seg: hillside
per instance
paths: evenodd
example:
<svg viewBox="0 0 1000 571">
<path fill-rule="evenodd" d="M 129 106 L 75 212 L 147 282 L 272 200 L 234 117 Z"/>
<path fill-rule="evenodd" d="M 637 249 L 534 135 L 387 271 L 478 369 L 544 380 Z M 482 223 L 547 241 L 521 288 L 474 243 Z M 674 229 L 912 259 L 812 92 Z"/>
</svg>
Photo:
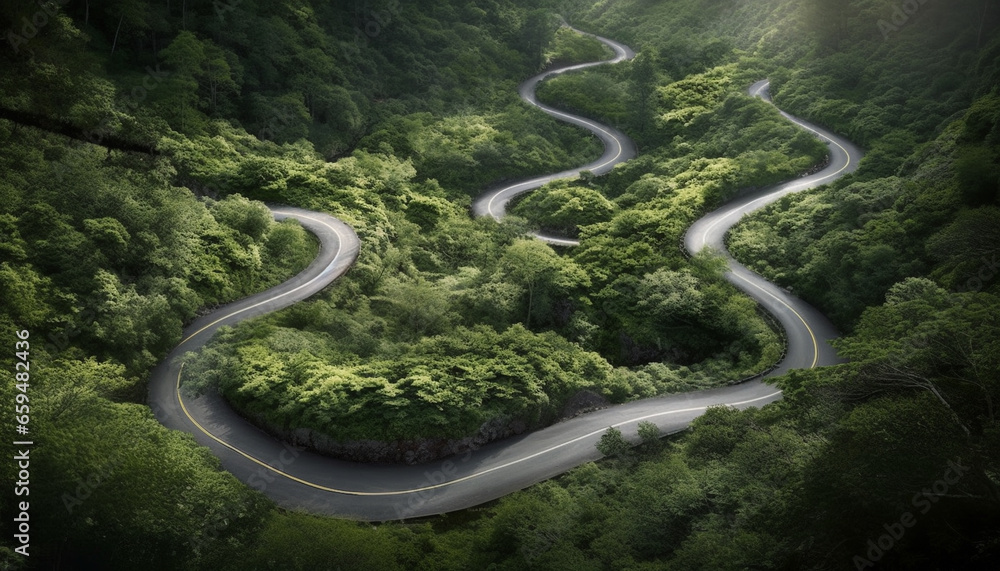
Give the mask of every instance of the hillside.
<svg viewBox="0 0 1000 571">
<path fill-rule="evenodd" d="M 9 345 L 30 340 L 30 388 L 5 383 L 0 399 L 31 406 L 31 557 L 22 557 L 10 517 L 0 549 L 2 569 L 686 569 L 805 568 L 994 569 L 1000 557 L 1000 429 L 994 404 L 1000 396 L 1000 94 L 1000 8 L 991 2 L 646 0 L 529 2 L 523 0 L 316 2 L 310 0 L 38 3 L 5 1 L 0 16 L 8 46 L 0 52 L 0 333 Z M 262 200 L 325 211 L 351 224 L 363 243 L 351 273 L 308 301 L 221 332 L 204 352 L 185 357 L 187 394 L 216 392 L 269 430 L 309 428 L 338 441 L 462 438 L 495 424 L 532 429 L 555 423 L 582 394 L 602 405 L 719 386 L 770 368 L 782 352 L 782 339 L 749 299 L 723 279 L 718 257 L 685 257 L 678 244 L 693 221 L 734 196 L 802 175 L 823 164 L 826 148 L 745 90 L 766 76 L 777 105 L 850 138 L 867 151 L 858 171 L 828 186 L 785 198 L 737 225 L 727 243 L 740 261 L 823 310 L 846 335 L 835 346 L 850 363 L 790 374 L 775 381 L 785 399 L 760 410 L 712 409 L 679 435 L 644 434 L 642 444 L 483 506 L 418 522 L 363 524 L 279 509 L 256 485 L 243 484 L 190 436 L 160 426 L 146 402 L 146 379 L 192 320 L 212 308 L 280 283 L 309 264 L 318 249 L 314 238 L 294 221 L 274 222 Z M 640 55 L 629 62 L 558 76 L 540 87 L 542 101 L 613 124 L 637 141 L 640 155 L 607 175 L 553 183 L 521 200 L 502 223 L 469 217 L 470 200 L 490 185 L 581 165 L 600 153 L 599 142 L 519 101 L 518 83 L 548 66 L 606 58 L 601 44 L 560 27 L 557 13 L 579 28 L 626 42 Z M 581 246 L 558 250 L 524 236 L 535 228 L 576 236 Z M 9 490 L 0 504 L 5 513 L 19 513 L 22 499 Z M 18 465 L 7 461 L 0 470 L 6 483 L 19 481 Z M 7 371 L 27 360 L 11 351 L 0 357 Z M 22 421 L 10 413 L 0 425 L 9 436 Z"/>
</svg>

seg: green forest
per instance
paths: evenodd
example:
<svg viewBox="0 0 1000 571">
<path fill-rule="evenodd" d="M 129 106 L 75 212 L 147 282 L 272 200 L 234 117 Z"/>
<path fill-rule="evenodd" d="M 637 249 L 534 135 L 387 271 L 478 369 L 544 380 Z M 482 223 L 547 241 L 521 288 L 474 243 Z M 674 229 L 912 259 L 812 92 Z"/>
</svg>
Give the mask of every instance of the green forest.
<svg viewBox="0 0 1000 571">
<path fill-rule="evenodd" d="M 464 0 L 312 0 L 0 1 L 0 299 L 0 360 L 10 379 L 0 386 L 0 431 L 14 436 L 21 405 L 30 405 L 31 494 L 19 496 L 17 461 L 2 461 L 0 570 L 597 569 L 996 569 L 1000 560 L 1000 35 L 1000 5 L 989 0 Z M 190 435 L 161 426 L 147 402 L 147 379 L 194 320 L 215 308 L 281 283 L 311 264 L 318 240 L 295 221 L 274 222 L 265 202 L 326 212 L 349 223 L 361 240 L 360 255 L 349 273 L 307 301 L 221 331 L 203 351 L 183 355 L 185 395 L 217 393 L 270 433 L 307 429 L 339 442 L 460 439 L 497 424 L 501 435 L 547 427 L 567 415 L 582 394 L 598 407 L 728 385 L 770 369 L 783 355 L 785 339 L 754 301 L 724 279 L 725 261 L 715 252 L 687 256 L 679 243 L 692 222 L 737 195 L 801 176 L 825 163 L 828 148 L 746 89 L 767 77 L 776 106 L 847 137 L 866 151 L 858 170 L 828 185 L 788 196 L 741 221 L 727 236 L 728 249 L 742 263 L 823 311 L 843 333 L 834 346 L 848 362 L 771 379 L 785 396 L 764 408 L 713 407 L 682 432 L 666 436 L 647 423 L 634 446 L 610 429 L 598 447 L 605 457 L 482 506 L 417 520 L 362 523 L 286 509 L 231 474 Z M 502 222 L 469 216 L 472 199 L 491 186 L 583 165 L 601 153 L 601 141 L 520 101 L 517 85 L 543 69 L 610 58 L 606 46 L 561 24 L 632 46 L 636 59 L 555 76 L 537 90 L 541 102 L 615 126 L 635 140 L 640 154 L 602 177 L 586 173 L 521 196 Z M 19 503 L 30 499 L 31 557 L 17 550 Z M 30 390 L 17 373 L 22 332 L 30 332 Z M 577 248 L 554 247 L 529 237 L 538 230 L 580 239 Z"/>
</svg>

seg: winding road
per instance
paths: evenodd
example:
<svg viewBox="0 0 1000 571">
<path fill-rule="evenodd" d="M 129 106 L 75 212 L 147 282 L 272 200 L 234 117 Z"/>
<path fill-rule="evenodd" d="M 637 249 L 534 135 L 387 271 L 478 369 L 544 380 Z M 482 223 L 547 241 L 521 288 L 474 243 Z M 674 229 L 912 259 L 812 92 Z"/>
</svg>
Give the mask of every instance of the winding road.
<svg viewBox="0 0 1000 571">
<path fill-rule="evenodd" d="M 636 54 L 629 47 L 609 39 L 590 34 L 584 34 L 597 39 L 612 49 L 615 55 L 612 59 L 562 67 L 541 73 L 527 80 L 519 86 L 519 93 L 522 99 L 553 117 L 588 130 L 601 140 L 605 150 L 599 158 L 582 166 L 552 174 L 528 179 L 485 191 L 472 203 L 472 213 L 476 216 L 490 216 L 499 221 L 505 215 L 507 206 L 511 200 L 520 195 L 557 180 L 577 177 L 582 171 L 589 171 L 596 175 L 606 174 L 616 165 L 636 157 L 636 148 L 634 142 L 619 130 L 576 115 L 567 113 L 541 103 L 537 100 L 536 89 L 542 81 L 564 73 L 601 65 L 614 64 L 634 58 Z M 546 234 L 536 233 L 535 237 L 552 245 L 569 246 L 579 245 L 579 241 Z"/>
<path fill-rule="evenodd" d="M 224 468 L 283 507 L 365 521 L 385 521 L 427 516 L 471 507 L 519 490 L 600 457 L 594 445 L 610 425 L 634 436 L 640 421 L 653 421 L 665 434 L 683 430 L 710 406 L 727 405 L 742 408 L 767 404 L 780 398 L 780 391 L 758 379 L 733 386 L 631 402 L 573 418 L 538 431 L 489 444 L 474 451 L 436 463 L 414 466 L 361 464 L 333 459 L 282 443 L 241 418 L 218 395 L 183 396 L 180 387 L 183 370 L 176 357 L 201 348 L 219 327 L 274 311 L 311 296 L 346 272 L 356 259 L 360 245 L 357 236 L 346 224 L 328 215 L 287 207 L 272 207 L 277 219 L 292 217 L 318 236 L 321 246 L 319 256 L 305 271 L 279 286 L 218 309 L 187 327 L 181 342 L 151 374 L 149 402 L 157 419 L 167 427 L 187 432 L 219 458 Z M 847 141 L 787 114 L 787 118 L 826 141 L 830 148 L 830 163 L 821 172 L 741 197 L 697 221 L 686 234 L 684 245 L 690 253 L 711 246 L 727 256 L 731 268 L 725 277 L 760 302 L 786 328 L 789 345 L 785 359 L 768 376 L 780 375 L 791 369 L 816 367 L 840 362 L 827 341 L 837 336 L 836 330 L 820 312 L 745 268 L 727 255 L 723 244 L 725 233 L 740 217 L 789 193 L 824 184 L 855 169 L 862 153 Z M 634 144 L 623 134 L 606 126 L 538 104 L 533 94 L 538 83 L 548 76 L 585 67 L 621 61 L 634 55 L 630 48 L 600 37 L 617 55 L 611 60 L 569 67 L 540 74 L 521 85 L 520 91 L 525 100 L 557 118 L 589 129 L 605 142 L 603 157 L 582 167 L 490 190 L 474 202 L 474 214 L 500 219 L 510 198 L 559 178 L 572 177 L 587 169 L 598 175 L 636 154 Z M 769 100 L 766 81 L 753 85 L 751 94 Z M 549 242 L 568 245 L 576 242 L 542 236 Z"/>
</svg>

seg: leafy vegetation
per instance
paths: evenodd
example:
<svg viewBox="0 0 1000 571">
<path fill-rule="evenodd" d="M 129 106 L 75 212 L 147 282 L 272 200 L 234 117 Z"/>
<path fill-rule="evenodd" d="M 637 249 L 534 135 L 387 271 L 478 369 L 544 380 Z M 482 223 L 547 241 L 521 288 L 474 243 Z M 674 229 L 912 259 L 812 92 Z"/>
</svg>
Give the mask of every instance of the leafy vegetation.
<svg viewBox="0 0 1000 571">
<path fill-rule="evenodd" d="M 517 220 L 501 226 L 470 221 L 459 206 L 490 179 L 504 176 L 489 169 L 481 151 L 492 148 L 505 166 L 532 171 L 515 149 L 516 126 L 499 130 L 481 117 L 465 113 L 437 120 L 428 112 L 395 117 L 359 143 L 363 148 L 332 164 L 297 154 L 295 164 L 283 159 L 292 153 L 241 162 L 234 152 L 213 152 L 217 160 L 208 164 L 202 143 L 180 141 L 184 155 L 204 164 L 190 176 L 264 199 L 279 199 L 335 213 L 352 223 L 367 246 L 353 274 L 309 310 L 324 320 L 294 321 L 294 327 L 306 327 L 321 334 L 310 343 L 312 357 L 333 367 L 301 368 L 284 382 L 269 384 L 267 398 L 254 388 L 261 363 L 220 338 L 214 349 L 193 360 L 195 390 L 218 389 L 243 411 L 279 432 L 300 425 L 337 439 L 461 436 L 494 419 L 525 419 L 530 427 L 552 419 L 576 390 L 593 390 L 612 402 L 728 382 L 768 368 L 781 353 L 780 340 L 757 314 L 753 304 L 720 278 L 721 265 L 706 258 L 691 266 L 674 247 L 686 225 L 706 208 L 735 193 L 739 188 L 792 176 L 820 160 L 825 147 L 781 120 L 772 108 L 729 89 L 733 67 L 722 67 L 672 90 L 677 94 L 711 84 L 700 122 L 671 127 L 670 144 L 629 171 L 611 178 L 606 189 L 595 181 L 565 187 L 586 202 L 569 201 L 550 227 L 593 220 L 580 251 L 563 257 L 541 243 L 516 239 Z M 484 407 L 492 377 L 452 376 L 445 365 L 420 370 L 437 388 L 431 403 L 407 397 L 419 390 L 408 371 L 386 371 L 379 359 L 400 360 L 422 344 L 443 341 L 462 348 L 470 332 L 483 323 L 505 336 L 519 323 L 529 330 L 554 332 L 605 357 L 612 365 L 632 366 L 572 383 L 542 378 L 527 404 L 516 390 Z M 543 193 L 526 198 L 526 210 L 543 213 L 560 203 Z M 581 43 L 565 32 L 555 34 L 554 50 L 577 49 Z M 329 320 L 352 323 L 347 335 L 330 334 Z M 775 141 L 788 140 L 759 150 L 760 124 Z M 391 402 L 401 410 L 389 423 L 382 403 Z M 615 256 L 617 246 L 635 251 L 629 259 Z M 237 174 L 229 181 L 222 173 L 227 162 Z M 537 386 L 533 372 L 517 382 Z M 461 368 L 479 369 L 466 354 Z M 403 161 L 396 149 L 412 149 L 412 156 Z M 433 414 L 413 414 L 422 406 L 432 406 Z M 728 134 L 738 127 L 747 131 L 735 139 Z M 556 371 L 577 358 L 551 366 Z M 281 316 L 269 321 L 284 327 Z M 320 416 L 307 412 L 324 407 Z M 577 352 L 571 344 L 560 351 Z M 669 225 L 656 221 L 671 216 Z M 270 335 L 265 327 L 256 336 Z"/>
<path fill-rule="evenodd" d="M 598 44 L 558 28 L 554 4 L 506 0 L 470 2 L 167 2 L 64 3 L 37 17 L 38 4 L 5 2 L 0 14 L 7 41 L 0 80 L 0 332 L 32 331 L 32 460 L 32 558 L 15 555 L 10 532 L 0 547 L 3 568 L 296 569 L 549 569 L 922 568 L 995 568 L 998 557 L 998 296 L 998 14 L 988 1 L 924 2 L 900 24 L 892 2 L 560 1 L 558 8 L 573 24 L 630 43 L 641 55 L 633 62 L 555 78 L 539 92 L 546 101 L 608 121 L 633 135 L 643 154 L 605 177 L 557 183 L 525 199 L 502 225 L 467 217 L 468 199 L 493 182 L 579 165 L 595 155 L 597 142 L 518 103 L 516 85 L 545 66 L 605 56 Z M 708 254 L 685 260 L 676 245 L 691 220 L 740 191 L 795 176 L 823 159 L 824 148 L 743 92 L 751 81 L 768 76 L 778 105 L 846 134 L 867 148 L 860 171 L 825 189 L 783 199 L 734 230 L 729 247 L 744 261 L 823 308 L 848 334 L 837 346 L 851 363 L 780 378 L 785 400 L 759 410 L 712 409 L 687 433 L 662 442 L 646 425 L 640 447 L 593 464 L 475 510 L 418 523 L 371 526 L 281 510 L 226 472 L 203 447 L 157 424 L 145 403 L 144 377 L 199 311 L 279 282 L 311 260 L 316 245 L 296 223 L 273 223 L 258 200 L 290 203 L 334 213 L 355 226 L 365 247 L 349 276 L 308 302 L 228 331 L 191 363 L 190 390 L 222 390 L 233 402 L 276 426 L 309 426 L 342 438 L 469 434 L 488 419 L 516 415 L 538 425 L 553 419 L 574 391 L 594 391 L 611 402 L 717 385 L 766 368 L 781 350 L 778 340 L 746 299 L 720 279 L 720 261 Z M 577 234 L 582 247 L 563 253 L 522 237 L 531 226 Z M 886 550 L 878 543 L 907 512 L 916 519 Z M 0 398 L 12 403 L 16 388 L 7 382 Z M 2 478 L 15 482 L 14 463 L 5 463 Z"/>
<path fill-rule="evenodd" d="M 988 403 L 999 391 L 995 375 L 984 375 L 984 363 L 996 363 L 997 296 L 986 294 L 950 294 L 925 280 L 910 280 L 895 288 L 890 302 L 868 310 L 856 334 L 842 340 L 839 346 L 854 362 L 830 370 L 797 372 L 779 381 L 786 398 L 765 408 L 740 411 L 718 406 L 696 420 L 689 435 L 668 442 L 664 450 L 640 448 L 638 457 L 625 455 L 621 432 L 610 428 L 598 445 L 605 454 L 618 454 L 615 460 L 583 466 L 553 482 L 547 482 L 503 499 L 472 526 L 474 536 L 465 542 L 471 555 L 463 557 L 442 549 L 435 553 L 442 566 L 559 568 L 567 559 L 587 569 L 626 568 L 688 569 L 801 568 L 858 568 L 855 558 L 881 558 L 880 564 L 899 569 L 931 565 L 987 568 L 996 558 L 995 530 L 998 524 L 996 417 Z M 876 541 L 907 512 L 918 522 L 893 540 L 894 547 L 872 552 L 868 540 Z M 457 540 L 469 535 L 451 531 L 446 535 Z"/>
<path fill-rule="evenodd" d="M 598 61 L 612 56 L 611 50 L 602 43 L 594 39 L 578 33 L 568 27 L 559 27 L 545 52 L 546 67 L 553 67 Z"/>
<path fill-rule="evenodd" d="M 986 245 L 996 232 L 997 183 L 984 191 L 964 180 L 969 174 L 963 158 L 974 152 L 995 153 L 995 145 L 972 137 L 969 132 L 982 127 L 972 111 L 948 126 L 920 152 L 914 155 L 895 175 L 834 185 L 829 191 L 788 198 L 741 224 L 729 240 L 733 252 L 751 261 L 751 267 L 790 286 L 825 309 L 841 325 L 850 328 L 866 307 L 878 303 L 892 285 L 909 276 L 938 275 L 943 285 L 955 288 L 996 290 L 996 242 Z"/>
<path fill-rule="evenodd" d="M 146 370 L 180 339 L 182 323 L 193 318 L 200 308 L 246 296 L 277 283 L 308 265 L 316 250 L 315 240 L 295 222 L 275 223 L 264 206 L 236 195 L 220 199 L 195 198 L 188 190 L 172 185 L 169 163 L 160 159 L 125 156 L 106 158 L 96 147 L 66 147 L 63 141 L 6 125 L 1 126 L 4 143 L 3 168 L 11 183 L 5 184 L 3 211 L 4 244 L 0 285 L 5 300 L 4 329 L 11 332 L 16 326 L 53 333 L 36 341 L 40 347 L 48 343 L 53 354 L 71 348 L 102 359 L 112 358 L 128 366 L 130 375 Z"/>
<path fill-rule="evenodd" d="M 742 189 L 758 187 L 796 176 L 822 160 L 827 150 L 821 143 L 785 121 L 775 109 L 742 93 L 743 86 L 736 87 L 737 66 L 727 64 L 657 88 L 647 110 L 631 104 L 624 95 L 611 107 L 598 97 L 592 107 L 576 110 L 628 126 L 640 120 L 640 114 L 650 112 L 658 119 L 645 135 L 651 142 L 640 157 L 603 178 L 553 183 L 521 200 L 512 211 L 540 229 L 580 236 L 583 243 L 569 254 L 589 275 L 593 284 L 592 306 L 601 309 L 586 316 L 599 329 L 594 346 L 616 363 L 629 364 L 665 359 L 685 365 L 705 362 L 728 363 L 728 370 L 713 369 L 713 374 L 734 379 L 766 368 L 780 352 L 777 339 L 753 312 L 753 305 L 717 277 L 717 268 L 706 260 L 687 261 L 677 247 L 687 226 L 710 208 L 730 198 Z M 545 85 L 564 85 L 588 94 L 600 90 L 583 86 L 572 76 L 560 76 Z M 649 64 L 639 60 L 623 72 L 633 86 L 640 81 L 636 73 Z M 606 113 L 607 108 L 632 109 L 633 117 L 620 119 Z M 542 97 L 561 92 L 560 86 Z"/>
<path fill-rule="evenodd" d="M 498 417 L 514 417 L 531 429 L 561 416 L 561 403 L 580 390 L 601 389 L 610 384 L 611 367 L 596 354 L 585 352 L 555 334 L 532 334 L 519 324 L 501 332 L 482 325 L 474 329 L 459 328 L 448 336 L 424 337 L 401 353 L 376 353 L 360 363 L 351 357 L 315 353 L 335 346 L 327 334 L 303 334 L 294 329 L 256 331 L 250 340 L 219 339 L 226 352 L 207 352 L 204 361 L 187 374 L 202 382 L 213 383 L 241 409 L 281 429 L 308 428 L 340 440 L 373 439 L 395 441 L 424 437 L 461 437 L 475 433 L 480 426 Z"/>
</svg>

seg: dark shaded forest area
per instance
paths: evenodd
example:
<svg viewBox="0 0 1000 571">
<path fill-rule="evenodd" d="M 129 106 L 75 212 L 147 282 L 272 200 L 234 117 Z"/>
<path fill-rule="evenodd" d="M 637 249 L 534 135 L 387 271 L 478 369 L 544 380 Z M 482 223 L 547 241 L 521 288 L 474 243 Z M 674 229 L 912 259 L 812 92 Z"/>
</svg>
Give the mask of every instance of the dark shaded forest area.
<svg viewBox="0 0 1000 571">
<path fill-rule="evenodd" d="M 16 331 L 31 332 L 31 557 L 23 558 L 6 515 L 0 554 L 1 569 L 995 569 L 1000 561 L 1000 264 L 1000 6 L 993 1 L 591 0 L 380 0 L 348 2 L 226 0 L 2 1 L 0 9 L 0 290 L 4 369 L 14 372 Z M 723 263 L 710 253 L 687 259 L 678 243 L 691 222 L 741 191 L 794 178 L 823 162 L 826 147 L 784 120 L 775 108 L 746 94 L 748 85 L 767 77 L 778 107 L 841 133 L 867 150 L 859 171 L 821 188 L 786 197 L 733 228 L 727 245 L 740 261 L 820 308 L 845 332 L 836 347 L 850 363 L 779 377 L 784 399 L 762 409 L 714 408 L 677 436 L 647 433 L 638 447 L 607 447 L 610 456 L 481 507 L 420 521 L 365 524 L 287 511 L 232 476 L 190 436 L 161 427 L 145 402 L 148 373 L 180 339 L 182 327 L 206 310 L 277 284 L 309 265 L 317 241 L 295 222 L 274 222 L 262 200 L 330 212 L 352 225 L 363 242 L 359 261 L 347 276 L 306 302 L 222 332 L 203 353 L 186 358 L 190 392 L 218 391 L 238 409 L 274 428 L 307 427 L 339 440 L 466 436 L 499 417 L 544 427 L 582 390 L 611 403 L 717 386 L 766 370 L 782 355 L 782 340 L 750 300 L 722 278 Z M 560 26 L 560 16 L 577 28 L 628 43 L 639 55 L 629 62 L 559 76 L 541 85 L 540 100 L 618 126 L 637 141 L 640 156 L 604 176 L 552 183 L 520 201 L 502 223 L 469 217 L 470 200 L 491 184 L 577 166 L 600 154 L 599 141 L 520 102 L 517 84 L 548 66 L 606 58 L 602 44 Z M 580 237 L 580 247 L 558 250 L 526 236 L 538 228 Z M 21 389 L 13 380 L 2 385 L 0 401 L 14 404 Z M 17 482 L 17 463 L 0 463 L 4 482 Z M 19 497 L 3 493 L 2 514 L 15 514 Z M 3 433 L 14 434 L 13 412 L 0 416 Z"/>
</svg>

